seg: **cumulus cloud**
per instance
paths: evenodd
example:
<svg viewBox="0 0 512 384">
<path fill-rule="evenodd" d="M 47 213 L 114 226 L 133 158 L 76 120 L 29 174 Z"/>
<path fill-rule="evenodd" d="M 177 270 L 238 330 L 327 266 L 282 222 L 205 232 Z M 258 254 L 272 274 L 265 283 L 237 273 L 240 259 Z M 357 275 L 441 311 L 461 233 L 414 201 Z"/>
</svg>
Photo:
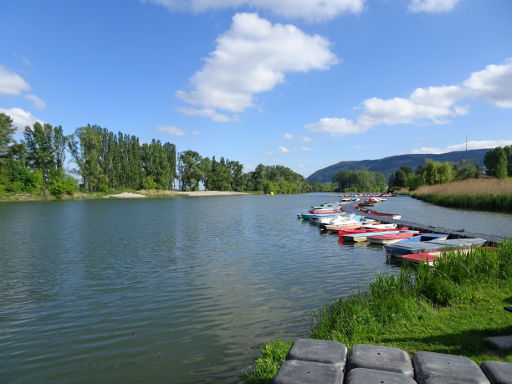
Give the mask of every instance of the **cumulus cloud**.
<svg viewBox="0 0 512 384">
<path fill-rule="evenodd" d="M 409 4 L 409 10 L 416 13 L 422 12 L 431 13 L 440 13 L 452 11 L 459 2 L 461 0 L 412 0 Z"/>
<path fill-rule="evenodd" d="M 293 135 L 289 133 L 285 133 L 283 136 L 287 139 L 291 140 L 292 139 L 295 137 Z"/>
<path fill-rule="evenodd" d="M 141 0 L 144 2 L 149 2 L 163 6 L 172 11 L 177 10 L 184 10 L 196 12 L 201 12 L 212 9 L 231 8 L 246 6 L 253 9 L 257 9 L 269 11 L 275 14 L 289 18 L 299 18 L 311 21 L 329 20 L 345 13 L 360 14 L 363 10 L 367 0 Z"/>
<path fill-rule="evenodd" d="M 192 76 L 190 80 L 194 89 L 190 91 L 178 90 L 175 96 L 200 109 L 188 109 L 189 114 L 209 114 L 215 117 L 218 109 L 236 113 L 254 106 L 254 95 L 271 90 L 277 85 L 285 81 L 285 74 L 291 72 L 307 72 L 311 70 L 325 70 L 338 62 L 337 58 L 329 49 L 330 41 L 318 35 L 309 35 L 292 25 L 273 24 L 255 14 L 241 13 L 234 16 L 231 28 L 217 39 L 216 49 L 206 58 L 203 68 Z M 180 111 L 188 111 L 182 107 Z"/>
<path fill-rule="evenodd" d="M 21 133 L 23 132 L 25 127 L 28 126 L 32 127 L 35 122 L 39 122 L 39 123 L 43 124 L 44 122 L 34 116 L 31 112 L 18 108 L 9 108 L 11 109 L 0 108 L 0 113 L 3 113 L 11 117 L 13 121 L 13 126 L 16 127 L 18 132 Z"/>
<path fill-rule="evenodd" d="M 512 58 L 508 58 L 503 65 L 488 65 L 484 70 L 472 73 L 468 79 L 464 81 L 462 85 L 453 85 L 433 86 L 426 88 L 418 88 L 410 94 L 408 98 L 397 97 L 389 99 L 384 99 L 373 97 L 365 100 L 360 104 L 362 111 L 355 121 L 343 118 L 322 118 L 318 122 L 305 125 L 312 132 L 331 134 L 331 136 L 342 136 L 348 134 L 361 133 L 375 126 L 382 125 L 417 124 L 447 124 L 451 118 L 467 114 L 469 110 L 469 106 L 457 104 L 463 99 L 468 98 L 488 100 L 500 108 L 512 108 Z M 435 150 L 435 148 L 424 148 L 419 150 Z"/>
<path fill-rule="evenodd" d="M 160 126 L 156 129 L 161 132 L 167 133 L 174 136 L 185 136 L 187 132 L 175 126 Z"/>
<path fill-rule="evenodd" d="M 22 77 L 15 73 L 10 71 L 6 68 L 0 65 L 0 94 L 9 95 L 20 95 L 22 92 L 30 90 L 30 86 Z"/>
<path fill-rule="evenodd" d="M 357 133 L 361 133 L 369 129 L 344 118 L 322 118 L 317 122 L 306 125 L 306 128 L 313 132 L 320 133 L 326 133 L 332 136 L 340 136 Z"/>
<path fill-rule="evenodd" d="M 474 93 L 475 97 L 485 99 L 490 101 L 499 107 L 504 108 L 512 108 L 512 58 L 508 58 L 503 65 L 489 65 L 483 70 L 478 72 L 474 72 L 463 84 Z"/>
<path fill-rule="evenodd" d="M 500 146 L 505 146 L 512 145 L 512 140 L 485 140 L 481 141 L 467 141 L 467 149 L 470 150 L 481 149 L 494 148 Z M 424 147 L 418 149 L 414 149 L 411 153 L 420 154 L 437 154 L 455 151 L 462 151 L 466 149 L 466 143 L 464 143 L 448 146 L 444 148 L 440 148 Z"/>
<path fill-rule="evenodd" d="M 304 142 L 312 142 L 313 140 L 313 138 L 308 136 L 302 136 L 301 140 Z"/>
<path fill-rule="evenodd" d="M 442 86 L 440 87 L 418 88 L 407 99 L 403 98 L 381 99 L 374 97 L 363 101 L 364 113 L 358 118 L 358 124 L 364 127 L 370 127 L 381 124 L 390 125 L 415 123 L 425 121 L 441 124 L 446 122 L 446 118 L 467 114 L 467 107 L 458 106 L 454 103 L 465 95 L 465 91 L 457 86 Z"/>
<path fill-rule="evenodd" d="M 290 151 L 289 149 L 283 146 L 278 146 L 278 149 L 283 153 L 289 153 Z"/>
</svg>

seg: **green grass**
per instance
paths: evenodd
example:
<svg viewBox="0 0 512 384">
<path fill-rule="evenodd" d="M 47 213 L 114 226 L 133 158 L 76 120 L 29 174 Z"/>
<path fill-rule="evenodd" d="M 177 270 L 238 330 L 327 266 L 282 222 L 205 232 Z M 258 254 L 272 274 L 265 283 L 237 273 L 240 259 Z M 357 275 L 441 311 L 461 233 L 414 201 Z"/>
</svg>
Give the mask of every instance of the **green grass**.
<svg viewBox="0 0 512 384">
<path fill-rule="evenodd" d="M 498 195 L 485 194 L 475 195 L 447 195 L 425 194 L 412 194 L 413 197 L 433 204 L 448 207 L 479 210 L 503 212 L 512 212 L 512 194 Z"/>
<path fill-rule="evenodd" d="M 411 354 L 421 350 L 468 356 L 478 363 L 491 359 L 512 362 L 512 351 L 499 352 L 483 339 L 487 336 L 506 334 L 512 335 L 512 315 L 503 310 L 504 305 L 512 305 L 512 241 L 501 243 L 496 250 L 484 248 L 474 250 L 467 254 L 448 253 L 431 268 L 423 264 L 414 269 L 404 268 L 397 277 L 378 276 L 366 291 L 339 300 L 320 311 L 314 320 L 310 337 L 318 339 L 335 340 L 350 346 L 361 343 L 392 346 L 401 348 Z M 241 374 L 245 383 L 270 383 L 287 353 L 291 343 L 276 339 L 263 347 L 262 354 L 251 371 Z"/>
</svg>

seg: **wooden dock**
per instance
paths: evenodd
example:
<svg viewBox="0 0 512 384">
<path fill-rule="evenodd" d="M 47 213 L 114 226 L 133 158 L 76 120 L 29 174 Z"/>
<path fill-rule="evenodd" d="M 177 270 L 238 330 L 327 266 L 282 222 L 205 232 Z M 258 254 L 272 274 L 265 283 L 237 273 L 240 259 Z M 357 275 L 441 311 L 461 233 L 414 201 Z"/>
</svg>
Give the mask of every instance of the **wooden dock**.
<svg viewBox="0 0 512 384">
<path fill-rule="evenodd" d="M 411 222 L 409 221 L 392 219 L 391 217 L 375 215 L 372 215 L 357 209 L 355 204 L 348 204 L 342 207 L 346 212 L 358 214 L 376 220 L 380 221 L 383 223 L 394 223 L 400 226 L 406 226 L 412 230 L 418 230 L 425 233 L 441 233 L 448 234 L 450 238 L 481 238 L 486 240 L 491 245 L 495 245 L 501 243 L 505 238 L 501 236 L 478 233 L 468 232 L 463 229 L 452 229 L 441 227 Z"/>
</svg>

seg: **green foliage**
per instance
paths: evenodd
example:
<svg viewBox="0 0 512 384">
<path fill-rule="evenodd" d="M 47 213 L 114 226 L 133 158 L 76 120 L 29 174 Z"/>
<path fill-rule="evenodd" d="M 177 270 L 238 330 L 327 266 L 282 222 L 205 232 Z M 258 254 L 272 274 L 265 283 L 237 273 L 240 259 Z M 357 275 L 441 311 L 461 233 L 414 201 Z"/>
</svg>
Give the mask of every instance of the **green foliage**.
<svg viewBox="0 0 512 384">
<path fill-rule="evenodd" d="M 512 176 L 512 146 L 506 146 L 505 148 L 497 147 L 488 151 L 484 158 L 484 164 L 486 168 L 486 174 L 492 176 L 499 178 L 504 178 L 508 176 Z"/>
<path fill-rule="evenodd" d="M 0 157 L 3 157 L 7 155 L 10 144 L 15 142 L 12 136 L 13 136 L 16 130 L 14 126 L 12 125 L 12 121 L 11 117 L 3 113 L 0 113 Z"/>
<path fill-rule="evenodd" d="M 422 194 L 420 195 L 413 195 L 413 197 L 433 204 L 448 207 L 488 211 L 505 212 L 512 212 L 512 195 L 508 194 L 496 195 L 490 194 L 468 195 L 448 195 L 426 194 Z"/>
<path fill-rule="evenodd" d="M 465 254 L 453 251 L 448 252 L 435 262 L 434 268 L 421 263 L 417 268 L 403 268 L 398 276 L 377 276 L 374 282 L 370 284 L 366 292 L 361 292 L 339 300 L 320 311 L 314 321 L 310 337 L 318 339 L 335 340 L 350 346 L 361 343 L 392 346 L 404 349 L 410 353 L 423 350 L 464 355 L 480 362 L 490 358 L 484 351 L 488 349 L 485 340 L 486 336 L 510 332 L 510 315 L 503 311 L 503 305 L 512 295 L 512 241 L 502 242 L 496 249 L 478 248 Z M 244 383 L 269 383 L 286 355 L 288 345 L 280 346 L 278 341 L 267 344 L 253 370 L 243 375 Z M 512 353 L 505 356 L 506 361 L 512 361 Z"/>
<path fill-rule="evenodd" d="M 454 164 L 455 180 L 459 181 L 460 180 L 464 180 L 468 179 L 479 178 L 480 174 L 480 170 L 477 165 L 468 161 L 464 160 L 460 163 Z"/>
<path fill-rule="evenodd" d="M 477 150 L 459 151 L 440 154 L 411 154 L 394 156 L 373 160 L 351 161 L 343 161 L 319 170 L 315 172 L 306 179 L 310 182 L 327 182 L 332 180 L 334 174 L 341 169 L 353 170 L 359 170 L 364 169 L 370 171 L 377 171 L 383 173 L 387 179 L 401 167 L 410 167 L 414 170 L 419 166 L 424 164 L 427 158 L 439 162 L 444 162 L 448 161 L 452 163 L 459 163 L 465 160 L 475 164 L 481 168 L 483 165 L 483 160 L 487 149 L 479 149 Z"/>
<path fill-rule="evenodd" d="M 72 177 L 65 174 L 64 170 L 61 167 L 60 169 L 52 173 L 49 186 L 49 193 L 56 197 L 60 198 L 64 195 L 72 196 L 76 189 L 76 180 Z"/>
<path fill-rule="evenodd" d="M 154 181 L 152 176 L 146 176 L 143 183 L 143 189 L 148 190 L 157 189 L 157 183 Z"/>
<path fill-rule="evenodd" d="M 248 371 L 242 373 L 243 382 L 247 384 L 270 384 L 272 381 L 282 363 L 283 363 L 288 352 L 291 347 L 292 342 L 279 339 L 277 339 L 263 346 L 261 350 L 261 356 L 256 361 L 254 368 Z"/>
<path fill-rule="evenodd" d="M 334 176 L 332 180 L 338 184 L 338 190 L 344 192 L 375 192 L 384 191 L 386 188 L 386 181 L 383 175 L 379 172 L 374 172 L 363 170 L 359 171 L 339 170 Z"/>
<path fill-rule="evenodd" d="M 51 173 L 62 168 L 65 160 L 65 156 L 66 138 L 64 137 L 62 127 L 54 127 L 49 124 L 41 125 L 38 121 L 31 127 L 25 127 L 24 136 L 26 148 L 26 153 L 27 165 L 31 168 L 36 170 L 42 173 L 44 182 L 47 188 L 49 186 Z"/>
</svg>

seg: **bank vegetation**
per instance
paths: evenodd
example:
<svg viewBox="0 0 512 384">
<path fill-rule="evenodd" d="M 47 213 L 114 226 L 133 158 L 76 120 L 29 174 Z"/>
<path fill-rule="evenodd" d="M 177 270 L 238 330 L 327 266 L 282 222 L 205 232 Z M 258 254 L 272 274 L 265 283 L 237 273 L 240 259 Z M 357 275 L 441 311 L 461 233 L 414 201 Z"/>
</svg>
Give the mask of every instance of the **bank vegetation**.
<svg viewBox="0 0 512 384">
<path fill-rule="evenodd" d="M 427 186 L 422 186 L 411 193 L 412 197 L 434 204 L 449 207 L 504 212 L 512 212 L 512 178 L 497 179 L 495 178 L 481 178 L 479 179 L 470 179 L 444 184 L 439 184 Z"/>
<path fill-rule="evenodd" d="M 512 362 L 512 351 L 497 351 L 484 339 L 488 336 L 512 334 L 511 314 L 503 310 L 504 306 L 512 304 L 512 242 L 508 241 L 499 245 L 496 249 L 480 248 L 466 254 L 449 252 L 436 262 L 433 268 L 423 264 L 415 268 L 403 268 L 398 276 L 378 276 L 365 291 L 343 298 L 326 307 L 314 316 L 310 337 L 318 339 L 335 340 L 350 346 L 361 343 L 398 347 L 411 354 L 422 350 L 467 356 L 478 363 L 487 360 L 500 360 Z M 290 348 L 291 341 L 275 340 L 265 345 L 253 368 L 242 374 L 245 383 L 270 383 Z"/>
</svg>

